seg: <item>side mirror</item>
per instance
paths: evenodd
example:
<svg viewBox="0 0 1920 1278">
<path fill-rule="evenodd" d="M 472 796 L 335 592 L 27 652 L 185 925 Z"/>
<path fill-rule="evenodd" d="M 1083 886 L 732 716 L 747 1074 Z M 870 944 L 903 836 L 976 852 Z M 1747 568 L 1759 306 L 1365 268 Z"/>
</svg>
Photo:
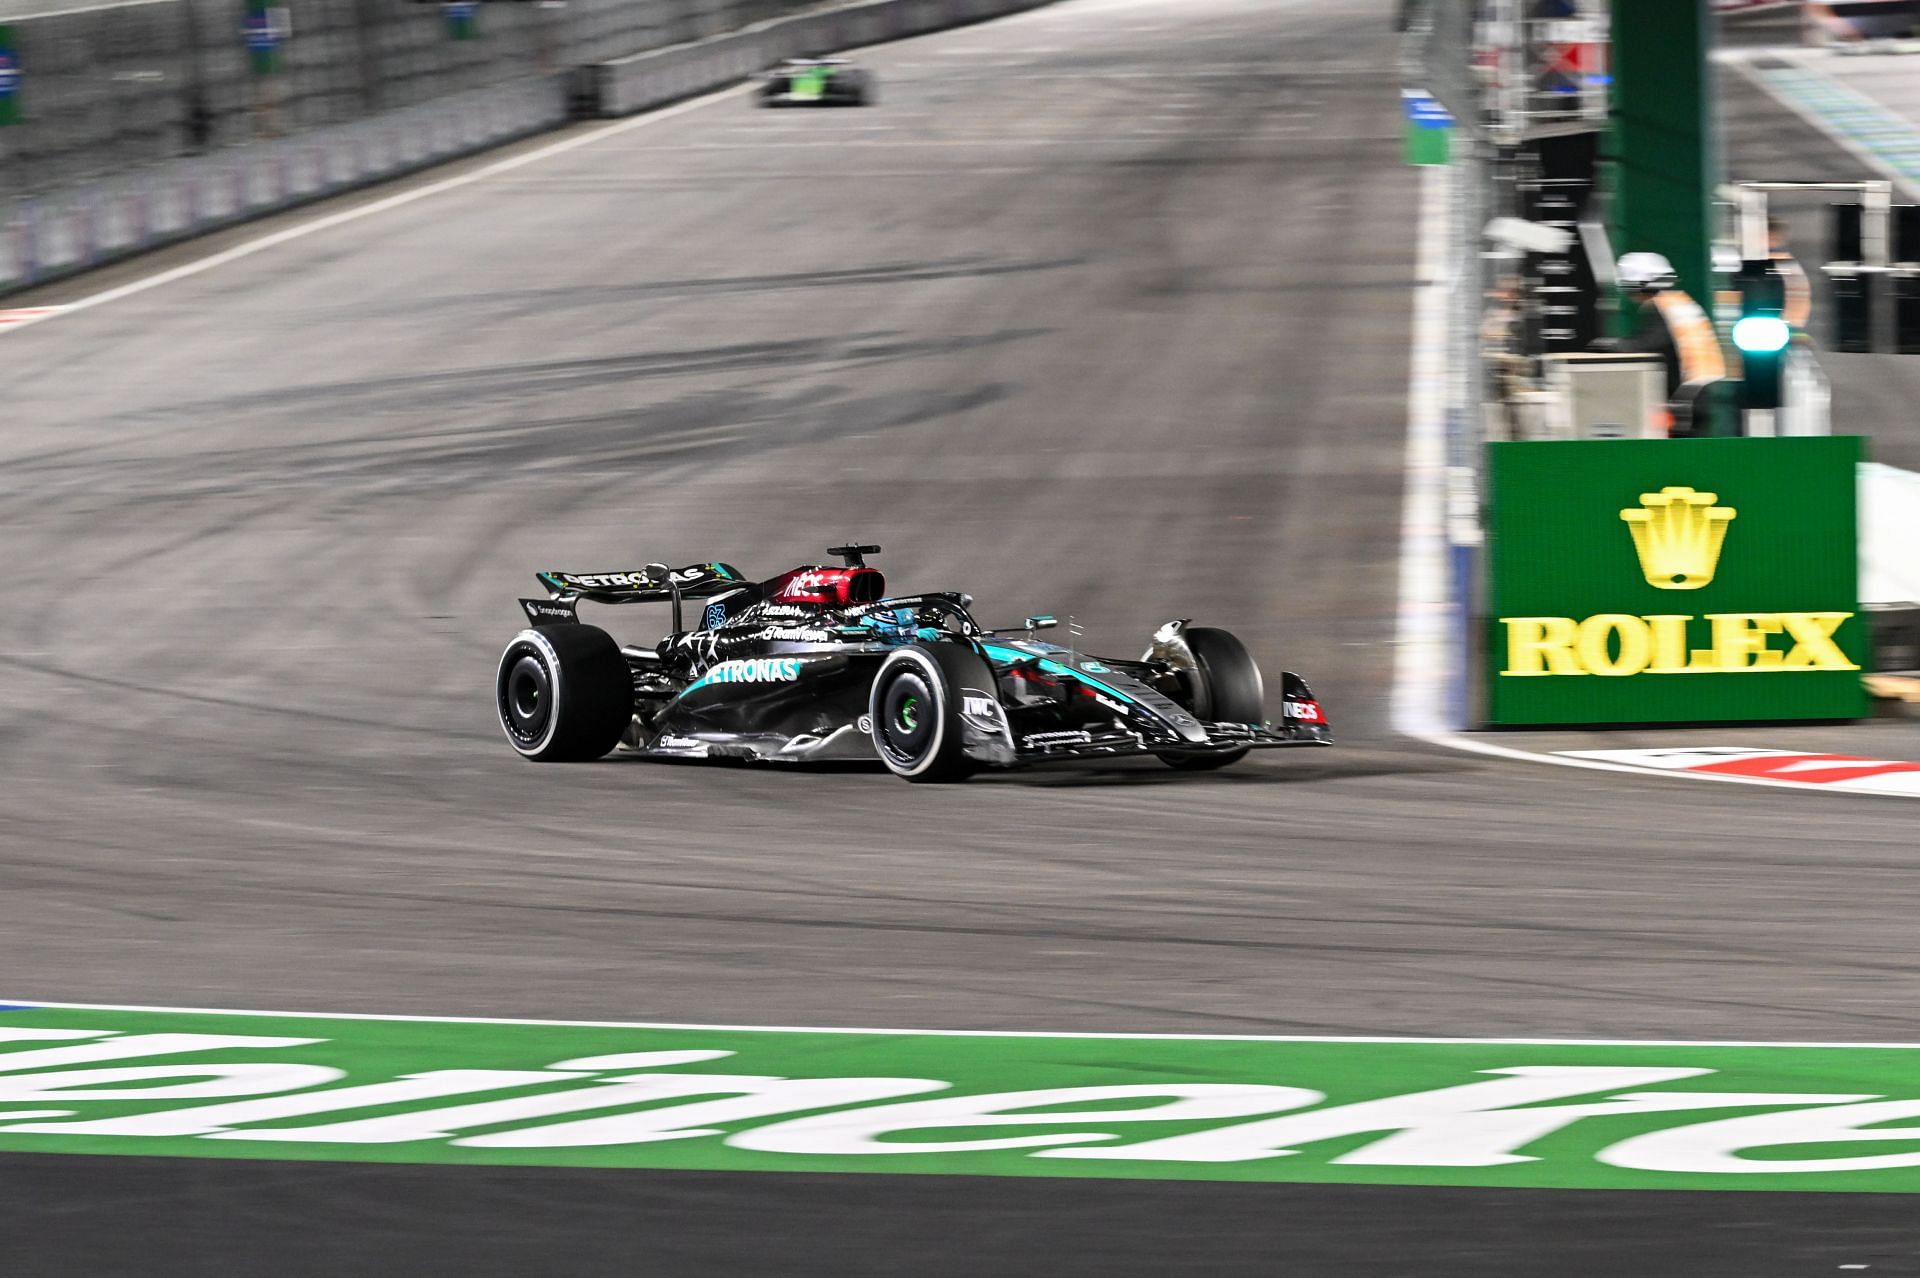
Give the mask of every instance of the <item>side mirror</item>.
<svg viewBox="0 0 1920 1278">
<path fill-rule="evenodd" d="M 671 596 L 673 634 L 679 634 L 685 632 L 682 611 L 682 597 L 679 583 L 674 579 L 671 567 L 663 562 L 657 562 L 646 565 L 644 570 L 650 578 L 658 578 L 668 586 Z"/>
<path fill-rule="evenodd" d="M 1059 620 L 1055 615 L 1043 615 L 1025 617 L 1025 629 L 1030 632 L 1053 628 L 1059 626 Z"/>
</svg>

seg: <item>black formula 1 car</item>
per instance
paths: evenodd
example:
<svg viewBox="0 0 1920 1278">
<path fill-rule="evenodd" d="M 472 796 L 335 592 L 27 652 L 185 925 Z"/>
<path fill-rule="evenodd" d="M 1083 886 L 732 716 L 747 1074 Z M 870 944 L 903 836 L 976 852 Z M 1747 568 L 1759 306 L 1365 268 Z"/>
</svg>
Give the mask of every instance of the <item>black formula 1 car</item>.
<svg viewBox="0 0 1920 1278">
<path fill-rule="evenodd" d="M 805 565 L 756 584 L 724 562 L 601 573 L 541 572 L 548 598 L 520 600 L 531 626 L 508 643 L 497 669 L 496 698 L 500 722 L 513 749 L 533 761 L 593 760 L 620 748 L 657 758 L 738 758 L 773 761 L 881 761 L 898 776 L 917 781 L 957 780 L 981 768 L 1010 768 L 1050 760 L 1151 754 L 1180 769 L 1210 770 L 1233 763 L 1255 748 L 1331 745 L 1327 717 L 1302 677 L 1283 673 L 1278 720 L 1268 720 L 1261 671 L 1231 633 L 1178 620 L 1162 625 L 1139 660 L 1097 658 L 1035 637 L 1058 623 L 1052 616 L 1029 617 L 1017 634 L 984 629 L 970 616 L 971 597 L 950 591 L 887 597 L 883 574 L 865 562 L 878 546 L 832 547 L 842 566 Z M 671 603 L 673 630 L 655 646 L 624 645 L 576 616 L 581 599 L 603 604 Z M 688 600 L 700 601 L 699 625 L 687 629 L 682 611 Z"/>
<path fill-rule="evenodd" d="M 874 103 L 876 96 L 872 74 L 839 58 L 786 58 L 765 74 L 757 97 L 762 106 L 868 106 Z"/>
</svg>

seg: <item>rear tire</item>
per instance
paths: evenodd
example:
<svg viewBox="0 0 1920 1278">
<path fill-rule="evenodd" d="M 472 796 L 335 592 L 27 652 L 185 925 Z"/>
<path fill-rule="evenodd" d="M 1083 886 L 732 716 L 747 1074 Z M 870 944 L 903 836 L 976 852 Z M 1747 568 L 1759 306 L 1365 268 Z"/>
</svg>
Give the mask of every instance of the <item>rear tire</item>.
<svg viewBox="0 0 1920 1278">
<path fill-rule="evenodd" d="M 502 654 L 496 677 L 496 705 L 501 724 L 511 746 L 524 757 L 539 762 L 593 760 L 610 753 L 630 724 L 633 710 L 632 676 L 615 640 L 599 628 L 581 623 L 535 627 L 518 634 Z"/>
<path fill-rule="evenodd" d="M 1223 629 L 1194 627 L 1183 632 L 1198 669 L 1189 674 L 1191 698 L 1188 708 L 1204 723 L 1222 722 L 1258 725 L 1264 721 L 1264 683 L 1256 661 L 1237 637 Z M 1157 757 L 1177 770 L 1203 771 L 1220 769 L 1242 760 L 1249 751 L 1244 749 L 1223 753 L 1196 754 L 1162 753 Z"/>
<path fill-rule="evenodd" d="M 965 753 L 959 689 L 964 686 L 994 687 L 992 671 L 973 651 L 957 644 L 915 645 L 889 653 L 874 679 L 869 699 L 870 733 L 876 753 L 891 772 L 909 781 L 934 783 L 964 780 L 976 767 Z"/>
</svg>

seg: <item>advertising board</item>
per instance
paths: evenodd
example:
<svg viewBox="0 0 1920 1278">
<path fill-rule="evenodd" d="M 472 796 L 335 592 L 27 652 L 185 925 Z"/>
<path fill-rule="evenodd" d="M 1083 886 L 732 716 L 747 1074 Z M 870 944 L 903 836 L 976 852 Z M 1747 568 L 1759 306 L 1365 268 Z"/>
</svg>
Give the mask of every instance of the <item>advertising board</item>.
<svg viewBox="0 0 1920 1278">
<path fill-rule="evenodd" d="M 19 99 L 19 88 L 21 77 L 16 40 L 13 28 L 7 25 L 0 25 L 0 126 L 18 123 L 20 118 Z"/>
<path fill-rule="evenodd" d="M 1856 476 L 1863 446 L 1857 437 L 1515 442 L 1490 444 L 1489 720 L 1502 725 L 1575 725 L 1855 718 L 1867 710 L 1861 679 L 1870 643 L 1857 592 Z"/>
</svg>

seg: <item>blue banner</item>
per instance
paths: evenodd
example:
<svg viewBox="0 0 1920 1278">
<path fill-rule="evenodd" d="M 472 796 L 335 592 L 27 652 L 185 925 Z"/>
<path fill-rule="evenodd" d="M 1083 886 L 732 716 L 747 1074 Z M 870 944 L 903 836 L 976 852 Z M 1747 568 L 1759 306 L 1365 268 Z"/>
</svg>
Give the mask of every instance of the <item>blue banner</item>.
<svg viewBox="0 0 1920 1278">
<path fill-rule="evenodd" d="M 1436 100 L 1426 93 L 1412 90 L 1402 90 L 1403 108 L 1410 123 L 1423 128 L 1448 128 L 1454 123 L 1454 116 Z"/>
<path fill-rule="evenodd" d="M 0 125 L 15 123 L 18 118 L 18 98 L 21 74 L 12 28 L 0 24 Z"/>
</svg>

